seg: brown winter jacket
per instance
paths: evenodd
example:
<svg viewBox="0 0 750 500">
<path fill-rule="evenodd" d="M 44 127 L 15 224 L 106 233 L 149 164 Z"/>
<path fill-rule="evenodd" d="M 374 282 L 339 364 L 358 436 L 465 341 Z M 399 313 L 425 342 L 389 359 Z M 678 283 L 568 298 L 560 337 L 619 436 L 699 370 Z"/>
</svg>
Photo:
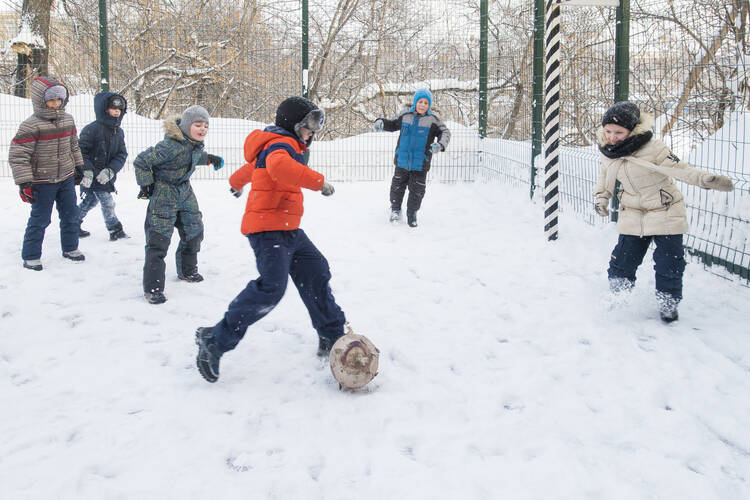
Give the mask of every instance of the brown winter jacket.
<svg viewBox="0 0 750 500">
<path fill-rule="evenodd" d="M 19 185 L 29 182 L 44 183 L 55 183 L 65 180 L 74 174 L 75 166 L 83 166 L 83 159 L 78 144 L 77 133 L 73 117 L 64 111 L 68 98 L 64 100 L 60 109 L 56 110 L 46 108 L 43 97 L 46 88 L 61 84 L 51 77 L 42 76 L 34 79 L 31 84 L 31 99 L 34 113 L 22 123 L 11 143 L 9 151 L 9 160 L 15 183 Z"/>
<path fill-rule="evenodd" d="M 618 158 L 611 158 L 601 155 L 601 170 L 598 181 L 593 193 L 597 204 L 605 205 L 615 192 L 615 182 L 620 181 L 620 188 L 617 194 L 620 204 L 617 229 L 620 234 L 640 236 L 682 234 L 687 233 L 689 229 L 684 198 L 672 179 L 677 179 L 686 183 L 709 189 L 717 189 L 717 183 L 715 179 L 721 178 L 722 184 L 732 185 L 730 179 L 700 170 L 678 159 L 661 140 L 653 138 L 643 146 L 630 155 Z M 641 121 L 630 135 L 643 134 L 651 130 L 653 123 L 653 115 L 642 113 Z M 600 145 L 606 144 L 602 128 L 597 133 L 597 138 Z M 732 190 L 727 185 L 718 188 L 719 190 Z"/>
</svg>

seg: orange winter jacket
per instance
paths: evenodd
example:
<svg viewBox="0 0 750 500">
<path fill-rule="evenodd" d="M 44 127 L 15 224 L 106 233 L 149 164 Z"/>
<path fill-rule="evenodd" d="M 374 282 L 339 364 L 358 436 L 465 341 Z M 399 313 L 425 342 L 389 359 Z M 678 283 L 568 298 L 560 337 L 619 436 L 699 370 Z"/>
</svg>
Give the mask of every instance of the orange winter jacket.
<svg viewBox="0 0 750 500">
<path fill-rule="evenodd" d="M 232 188 L 240 191 L 247 183 L 252 183 L 241 225 L 241 233 L 246 234 L 277 230 L 293 230 L 298 229 L 303 212 L 303 195 L 301 188 L 320 190 L 324 181 L 324 176 L 310 168 L 300 161 L 295 160 L 285 147 L 291 146 L 301 161 L 301 154 L 307 149 L 305 145 L 289 135 L 283 129 L 276 127 L 269 127 L 264 130 L 256 130 L 249 134 L 244 143 L 244 158 L 248 162 L 231 175 L 229 182 Z M 272 148 L 265 158 L 265 168 L 255 168 L 259 154 L 274 144 L 276 149 Z"/>
</svg>

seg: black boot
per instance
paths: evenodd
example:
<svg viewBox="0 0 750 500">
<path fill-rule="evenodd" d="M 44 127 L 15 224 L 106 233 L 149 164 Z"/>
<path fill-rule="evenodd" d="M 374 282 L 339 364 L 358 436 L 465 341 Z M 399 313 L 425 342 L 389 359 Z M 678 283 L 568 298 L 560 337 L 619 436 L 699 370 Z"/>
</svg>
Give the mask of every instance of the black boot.
<svg viewBox="0 0 750 500">
<path fill-rule="evenodd" d="M 659 306 L 660 317 L 663 322 L 670 323 L 678 320 L 678 305 L 681 300 L 676 298 L 672 295 L 665 292 L 657 291 L 656 295 Z"/>
<path fill-rule="evenodd" d="M 330 353 L 330 351 L 334 343 L 335 342 L 330 339 L 322 337 L 319 337 L 319 343 L 317 353 L 317 357 L 327 357 Z"/>
<path fill-rule="evenodd" d="M 91 233 L 81 228 L 79 228 L 79 238 L 82 238 L 89 237 Z"/>
<path fill-rule="evenodd" d="M 392 222 L 396 222 L 400 220 L 401 218 L 401 210 L 399 209 L 392 209 L 390 214 L 389 221 Z"/>
<path fill-rule="evenodd" d="M 199 349 L 197 356 L 196 363 L 198 369 L 202 377 L 208 382 L 213 383 L 217 381 L 219 377 L 219 367 L 220 359 L 223 354 L 216 345 L 212 330 L 212 327 L 199 327 L 196 331 L 196 343 Z"/>
<path fill-rule="evenodd" d="M 194 272 L 194 273 L 186 275 L 178 275 L 178 279 L 193 283 L 200 282 L 204 280 L 203 276 L 198 273 L 199 272 Z"/>
<path fill-rule="evenodd" d="M 118 223 L 116 226 L 109 230 L 110 236 L 110 241 L 114 241 L 119 239 L 128 238 L 128 235 L 124 231 L 121 223 Z"/>
<path fill-rule="evenodd" d="M 412 227 L 417 227 L 418 225 L 417 223 L 416 212 L 407 212 L 407 221 L 409 226 Z"/>
<path fill-rule="evenodd" d="M 151 304 L 160 304 L 165 303 L 167 299 L 161 290 L 155 289 L 148 292 L 147 291 L 144 295 L 147 301 Z"/>
</svg>

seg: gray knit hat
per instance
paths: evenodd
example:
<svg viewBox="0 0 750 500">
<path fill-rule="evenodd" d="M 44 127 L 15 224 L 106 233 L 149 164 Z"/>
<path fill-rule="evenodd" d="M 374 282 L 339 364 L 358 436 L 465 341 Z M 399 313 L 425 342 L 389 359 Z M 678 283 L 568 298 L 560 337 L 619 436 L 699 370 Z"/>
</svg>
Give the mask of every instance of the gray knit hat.
<svg viewBox="0 0 750 500">
<path fill-rule="evenodd" d="M 606 126 L 608 124 L 615 124 L 623 127 L 631 131 L 637 126 L 640 121 L 640 112 L 638 108 L 634 103 L 627 101 L 622 101 L 616 103 L 606 111 L 602 119 L 602 126 Z"/>
<path fill-rule="evenodd" d="M 44 95 L 44 102 L 46 102 L 55 99 L 60 99 L 64 102 L 68 94 L 64 86 L 58 85 L 53 86 L 49 87 L 45 90 Z"/>
<path fill-rule="evenodd" d="M 209 114 L 206 109 L 199 105 L 193 105 L 184 110 L 178 125 L 180 129 L 186 137 L 192 138 L 189 133 L 191 124 L 195 122 L 209 122 Z"/>
</svg>

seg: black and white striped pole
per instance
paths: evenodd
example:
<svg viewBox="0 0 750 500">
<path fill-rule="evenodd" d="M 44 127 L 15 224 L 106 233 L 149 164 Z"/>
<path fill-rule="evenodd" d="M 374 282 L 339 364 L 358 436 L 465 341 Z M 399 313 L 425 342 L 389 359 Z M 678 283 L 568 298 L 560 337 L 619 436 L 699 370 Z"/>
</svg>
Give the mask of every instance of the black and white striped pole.
<svg viewBox="0 0 750 500">
<path fill-rule="evenodd" d="M 619 0 L 546 0 L 545 19 L 545 39 L 544 124 L 544 199 L 544 227 L 545 235 L 548 241 L 558 239 L 559 185 L 559 157 L 560 85 L 560 45 L 561 41 L 560 28 L 560 4 L 569 5 L 580 5 L 615 6 L 619 5 Z"/>
<path fill-rule="evenodd" d="M 548 241 L 556 240 L 558 236 L 559 191 L 558 186 L 559 128 L 560 74 L 560 63 L 559 59 L 560 43 L 560 8 L 558 0 L 547 0 L 545 20 L 545 96 L 544 119 L 544 153 L 545 157 L 544 168 L 544 227 L 545 235 Z"/>
</svg>

